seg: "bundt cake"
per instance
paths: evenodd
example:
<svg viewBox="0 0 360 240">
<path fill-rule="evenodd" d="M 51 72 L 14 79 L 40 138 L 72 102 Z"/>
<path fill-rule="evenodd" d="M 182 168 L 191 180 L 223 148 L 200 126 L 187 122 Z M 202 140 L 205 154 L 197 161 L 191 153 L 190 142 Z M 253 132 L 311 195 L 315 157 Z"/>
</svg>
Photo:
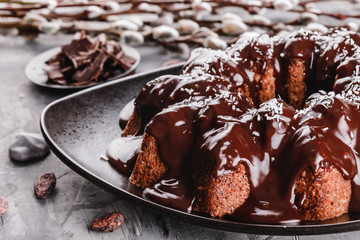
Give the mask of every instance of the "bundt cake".
<svg viewBox="0 0 360 240">
<path fill-rule="evenodd" d="M 149 82 L 142 88 L 135 100 L 135 109 L 121 136 L 143 135 L 141 148 L 128 181 L 144 189 L 144 196 L 162 204 L 182 210 L 210 215 L 214 217 L 229 217 L 234 220 L 262 223 L 281 223 L 330 219 L 351 211 L 360 211 L 360 175 L 359 169 L 360 137 L 358 124 L 360 120 L 360 81 L 359 77 L 360 55 L 360 35 L 342 29 L 335 29 L 326 35 L 309 31 L 299 30 L 290 34 L 269 36 L 265 34 L 257 38 L 239 41 L 224 51 L 201 49 L 194 50 L 178 76 L 166 75 Z"/>
</svg>

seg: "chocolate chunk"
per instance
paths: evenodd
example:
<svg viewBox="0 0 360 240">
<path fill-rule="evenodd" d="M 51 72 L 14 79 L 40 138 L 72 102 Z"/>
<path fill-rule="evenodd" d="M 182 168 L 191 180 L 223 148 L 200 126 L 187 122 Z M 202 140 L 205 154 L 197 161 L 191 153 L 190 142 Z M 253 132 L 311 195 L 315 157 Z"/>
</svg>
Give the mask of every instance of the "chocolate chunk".
<svg viewBox="0 0 360 240">
<path fill-rule="evenodd" d="M 90 50 L 94 50 L 94 47 L 91 41 L 88 37 L 84 37 L 84 38 L 76 40 L 73 40 L 70 44 L 64 45 L 62 46 L 62 50 L 65 55 L 71 60 L 75 68 L 78 68 L 78 62 L 84 61 L 81 59 L 86 57 L 90 54 L 88 53 Z"/>
<path fill-rule="evenodd" d="M 96 56 L 90 64 L 85 69 L 77 71 L 73 76 L 73 79 L 77 82 L 85 82 L 91 80 L 97 80 L 97 79 L 100 75 L 102 73 L 104 64 L 107 59 L 107 57 L 104 52 L 98 50 L 95 55 L 97 55 Z"/>
<path fill-rule="evenodd" d="M 49 78 L 56 80 L 60 79 L 64 79 L 64 74 L 63 76 L 62 70 L 60 64 L 60 62 L 52 62 L 52 63 L 47 65 L 44 67 L 44 71 L 45 71 Z"/>
<path fill-rule="evenodd" d="M 49 147 L 43 139 L 41 135 L 39 134 L 32 133 L 28 133 L 22 132 L 24 133 L 21 133 L 16 136 L 16 140 L 10 145 L 9 150 L 9 157 L 13 160 L 23 162 L 30 160 L 43 158 L 48 154 L 50 150 Z"/>
<path fill-rule="evenodd" d="M 49 197 L 52 193 L 53 192 L 56 185 L 56 178 L 54 174 L 55 173 L 46 173 L 38 178 L 35 183 L 34 186 L 34 192 L 36 197 L 40 199 L 45 199 Z"/>
<path fill-rule="evenodd" d="M 8 208 L 8 201 L 6 200 L 2 197 L 0 197 L 0 216 L 3 215 L 4 215 Z"/>
<path fill-rule="evenodd" d="M 56 63 L 60 61 L 62 57 L 62 56 L 61 52 L 57 54 L 51 58 L 47 61 L 46 62 L 47 64 Z"/>
<path fill-rule="evenodd" d="M 95 231 L 111 232 L 115 230 L 121 226 L 124 221 L 124 217 L 122 213 L 120 212 L 112 212 L 114 213 L 107 214 L 94 220 L 91 225 L 90 228 Z"/>
<path fill-rule="evenodd" d="M 112 41 L 106 41 L 106 34 L 99 34 L 97 37 L 91 38 L 83 32 L 79 34 L 79 38 L 74 40 L 69 44 L 62 46 L 62 51 L 47 61 L 44 70 L 50 81 L 62 85 L 71 85 L 76 86 L 89 84 L 93 82 L 98 82 L 106 80 L 112 76 L 111 73 L 120 73 L 129 70 L 136 61 L 136 59 L 126 55 L 123 51 L 121 46 L 118 42 Z"/>
<path fill-rule="evenodd" d="M 119 65 L 124 69 L 127 70 L 131 68 L 131 67 L 136 61 L 135 59 L 127 55 L 122 51 L 119 51 L 116 55 L 113 53 L 109 51 L 105 48 L 102 49 L 111 57 L 114 62 L 115 63 Z"/>
</svg>

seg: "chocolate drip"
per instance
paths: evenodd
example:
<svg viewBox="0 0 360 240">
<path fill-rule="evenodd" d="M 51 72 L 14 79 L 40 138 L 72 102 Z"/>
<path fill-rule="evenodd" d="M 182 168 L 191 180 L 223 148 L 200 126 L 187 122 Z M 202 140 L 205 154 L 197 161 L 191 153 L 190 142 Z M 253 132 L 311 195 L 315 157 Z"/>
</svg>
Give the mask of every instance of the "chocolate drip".
<svg viewBox="0 0 360 240">
<path fill-rule="evenodd" d="M 135 100 L 135 104 L 140 111 L 142 120 L 141 123 L 140 132 L 141 132 L 154 115 L 163 109 L 173 104 L 185 101 L 185 104 L 192 102 L 201 101 L 220 93 L 222 91 L 227 91 L 233 89 L 233 87 L 231 83 L 218 77 L 215 77 L 207 74 L 193 76 L 189 75 L 177 76 L 164 76 L 148 83 L 141 91 Z M 202 84 L 206 81 L 206 85 Z"/>
<path fill-rule="evenodd" d="M 319 60 L 317 61 L 317 65 L 319 69 L 317 72 L 317 79 L 316 83 L 317 89 L 322 89 L 326 91 L 329 91 L 333 89 L 334 79 L 336 79 L 337 72 L 337 68 L 344 60 L 347 57 L 354 55 L 355 50 L 354 45 L 360 45 L 360 36 L 352 33 L 347 35 L 340 31 L 336 30 L 329 34 L 332 40 L 328 44 L 324 44 L 320 50 L 319 55 Z M 346 76 L 352 76 L 354 72 L 352 72 Z"/>
<path fill-rule="evenodd" d="M 132 99 L 131 101 L 126 104 L 120 112 L 119 115 L 119 125 L 121 129 L 124 129 L 131 116 L 131 115 L 134 110 L 134 103 L 135 99 Z"/>
<path fill-rule="evenodd" d="M 114 139 L 109 145 L 106 151 L 106 155 L 110 164 L 122 173 L 128 175 L 130 174 L 134 166 L 140 147 L 142 141 L 142 137 L 136 137 L 130 136 L 132 137 L 123 137 Z"/>
<path fill-rule="evenodd" d="M 238 168 L 243 163 L 246 167 L 251 188 L 249 199 L 245 200 L 245 205 L 230 216 L 234 219 L 259 222 L 279 222 L 280 220 L 301 219 L 301 215 L 294 211 L 295 208 L 291 202 L 289 191 L 283 191 L 281 184 L 285 182 L 293 181 L 294 176 L 290 176 L 285 179 L 281 173 L 283 167 L 281 163 L 286 159 L 280 157 L 285 145 L 291 135 L 292 127 L 298 122 L 294 119 L 295 109 L 280 100 L 274 99 L 261 105 L 259 109 L 252 109 L 243 114 L 236 122 L 228 122 L 222 127 L 211 131 L 203 135 L 202 147 L 192 160 L 194 166 L 190 169 L 199 169 L 194 173 L 196 176 L 195 181 L 199 187 L 205 183 L 201 182 L 208 177 L 216 178 L 230 173 Z"/>
<path fill-rule="evenodd" d="M 169 170 L 160 182 L 153 187 L 145 191 L 145 196 L 167 204 L 185 211 L 191 209 L 196 187 L 191 178 L 192 172 L 188 165 L 192 162 L 190 153 L 198 141 L 197 138 L 201 133 L 206 131 L 215 125 L 223 125 L 223 117 L 229 116 L 242 113 L 248 108 L 249 104 L 248 100 L 244 97 L 238 94 L 221 96 L 212 100 L 188 102 L 186 101 L 181 104 L 177 104 L 168 108 L 155 116 L 147 126 L 147 131 L 158 140 L 159 154 L 169 168 Z M 177 196 L 175 200 L 167 198 L 169 194 Z M 171 186 L 168 185 L 171 181 Z M 167 200 L 160 200 L 163 198 Z"/>
<path fill-rule="evenodd" d="M 357 198 L 360 190 L 357 180 L 359 176 L 358 166 L 360 166 L 358 151 L 359 143 L 360 139 L 357 132 L 360 114 L 358 104 L 345 98 L 330 93 L 326 95 L 322 94 L 314 94 L 308 101 L 308 109 L 302 110 L 305 112 L 300 112 L 301 117 L 296 131 L 292 139 L 289 143 L 290 150 L 288 156 L 293 161 L 286 165 L 288 175 L 298 171 L 295 169 L 303 169 L 307 166 L 311 166 L 315 172 L 320 168 L 328 168 L 334 166 L 340 171 L 345 179 L 352 181 L 352 199 L 350 203 L 350 211 L 359 211 L 358 203 L 360 199 Z"/>
</svg>

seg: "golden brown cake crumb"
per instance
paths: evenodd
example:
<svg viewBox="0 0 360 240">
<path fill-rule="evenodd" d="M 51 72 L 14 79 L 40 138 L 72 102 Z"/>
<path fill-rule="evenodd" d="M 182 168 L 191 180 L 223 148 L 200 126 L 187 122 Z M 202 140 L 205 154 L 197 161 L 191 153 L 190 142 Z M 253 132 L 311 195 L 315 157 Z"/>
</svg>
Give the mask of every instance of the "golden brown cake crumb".
<svg viewBox="0 0 360 240">
<path fill-rule="evenodd" d="M 132 173 L 129 179 L 131 183 L 141 187 L 145 188 L 156 182 L 163 176 L 167 169 L 165 165 L 160 159 L 158 153 L 158 149 L 156 139 L 152 136 L 146 133 L 145 133 L 139 154 Z"/>
<path fill-rule="evenodd" d="M 288 67 L 289 76 L 287 85 L 288 84 L 287 88 L 288 90 L 289 104 L 298 109 L 301 108 L 305 99 L 305 89 L 306 83 L 304 82 L 305 76 L 305 67 L 302 59 L 298 58 L 294 58 L 293 60 L 292 58 Z"/>
<path fill-rule="evenodd" d="M 122 133 L 122 137 L 130 136 L 132 135 L 136 135 L 139 129 L 141 121 L 140 113 L 135 107 L 134 110 L 125 128 Z"/>
<path fill-rule="evenodd" d="M 300 207 L 300 211 L 304 214 L 306 220 L 310 221 L 319 220 L 324 220 L 336 217 L 348 212 L 348 209 L 351 196 L 351 185 L 350 180 L 345 180 L 341 174 L 336 168 L 332 167 L 330 170 L 320 169 L 314 174 L 310 167 L 303 171 L 297 182 L 295 193 L 298 195 L 304 195 L 303 200 Z"/>
<path fill-rule="evenodd" d="M 233 172 L 233 173 L 222 176 L 216 179 L 214 178 L 209 179 L 205 185 L 198 188 L 197 196 L 193 208 L 194 212 L 199 212 L 206 213 L 214 217 L 221 217 L 232 213 L 239 207 L 243 204 L 248 197 L 250 193 L 250 185 L 247 176 L 246 172 L 245 167 L 241 164 L 238 170 Z"/>
</svg>

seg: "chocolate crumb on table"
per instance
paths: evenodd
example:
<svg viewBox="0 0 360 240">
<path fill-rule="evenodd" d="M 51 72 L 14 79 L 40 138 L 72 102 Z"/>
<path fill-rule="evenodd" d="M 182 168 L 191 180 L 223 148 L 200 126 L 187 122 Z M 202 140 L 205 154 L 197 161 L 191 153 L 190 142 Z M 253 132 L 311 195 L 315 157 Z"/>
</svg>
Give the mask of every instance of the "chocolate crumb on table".
<svg viewBox="0 0 360 240">
<path fill-rule="evenodd" d="M 124 217 L 122 213 L 120 212 L 112 212 L 114 213 L 110 213 L 98 218 L 93 221 L 90 227 L 90 229 L 94 231 L 111 232 L 115 230 L 121 226 L 124 221 Z"/>
<path fill-rule="evenodd" d="M 6 200 L 2 197 L 0 197 L 0 216 L 5 214 L 8 209 L 8 201 Z"/>
<path fill-rule="evenodd" d="M 56 176 L 53 174 L 55 173 L 46 173 L 38 178 L 35 183 L 34 186 L 34 192 L 35 196 L 39 199 L 45 199 L 49 197 L 53 192 L 55 188 L 56 184 Z"/>
</svg>

